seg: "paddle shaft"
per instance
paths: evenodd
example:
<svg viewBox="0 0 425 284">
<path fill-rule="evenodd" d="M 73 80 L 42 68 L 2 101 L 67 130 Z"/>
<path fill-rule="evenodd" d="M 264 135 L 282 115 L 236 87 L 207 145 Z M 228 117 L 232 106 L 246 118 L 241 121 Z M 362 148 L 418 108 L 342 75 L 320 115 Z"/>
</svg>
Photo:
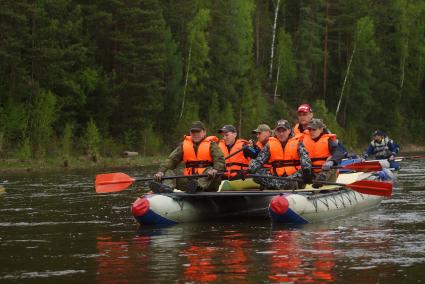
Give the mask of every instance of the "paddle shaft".
<svg viewBox="0 0 425 284">
<path fill-rule="evenodd" d="M 203 174 L 199 175 L 185 175 L 169 176 L 165 176 L 161 178 L 161 180 L 174 179 L 186 178 L 193 179 L 197 178 L 208 177 L 208 174 Z M 154 180 L 156 179 L 152 177 L 146 178 L 139 178 L 137 177 L 133 179 L 134 182 L 145 181 L 149 181 Z"/>
<path fill-rule="evenodd" d="M 246 148 L 250 146 L 248 145 L 244 145 L 243 147 L 233 153 L 229 155 L 224 158 L 226 160 L 230 158 L 244 150 Z"/>
<path fill-rule="evenodd" d="M 395 158 L 399 159 L 416 159 L 425 158 L 425 155 L 417 155 L 415 156 L 405 156 L 407 157 L 399 156 Z"/>
</svg>

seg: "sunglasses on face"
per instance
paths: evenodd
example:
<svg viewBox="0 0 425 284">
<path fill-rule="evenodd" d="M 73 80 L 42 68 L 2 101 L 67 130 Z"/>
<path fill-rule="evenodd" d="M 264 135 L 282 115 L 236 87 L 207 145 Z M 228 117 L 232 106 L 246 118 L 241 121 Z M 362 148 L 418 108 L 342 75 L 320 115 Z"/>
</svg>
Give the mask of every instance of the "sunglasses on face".
<svg viewBox="0 0 425 284">
<path fill-rule="evenodd" d="M 308 130 L 311 131 L 315 131 L 319 129 L 311 128 L 309 126 Z"/>
</svg>

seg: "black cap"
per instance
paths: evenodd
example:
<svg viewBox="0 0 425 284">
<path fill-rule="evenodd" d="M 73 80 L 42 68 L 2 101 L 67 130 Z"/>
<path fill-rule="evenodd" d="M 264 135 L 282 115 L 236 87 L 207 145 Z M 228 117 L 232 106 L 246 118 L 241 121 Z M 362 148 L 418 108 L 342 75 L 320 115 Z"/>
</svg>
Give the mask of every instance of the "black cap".
<svg viewBox="0 0 425 284">
<path fill-rule="evenodd" d="M 217 130 L 219 132 L 217 133 L 228 132 L 237 132 L 236 128 L 232 125 L 224 125 L 222 128 Z"/>
<path fill-rule="evenodd" d="M 192 123 L 190 127 L 190 131 L 198 131 L 205 130 L 205 125 L 200 121 L 196 121 L 192 122 Z"/>
<path fill-rule="evenodd" d="M 372 136 L 385 136 L 385 132 L 381 130 L 376 130 L 374 131 Z"/>
<path fill-rule="evenodd" d="M 287 120 L 282 119 L 278 121 L 276 125 L 275 130 L 277 130 L 279 128 L 283 128 L 289 130 L 291 129 L 291 125 L 290 124 Z"/>
</svg>

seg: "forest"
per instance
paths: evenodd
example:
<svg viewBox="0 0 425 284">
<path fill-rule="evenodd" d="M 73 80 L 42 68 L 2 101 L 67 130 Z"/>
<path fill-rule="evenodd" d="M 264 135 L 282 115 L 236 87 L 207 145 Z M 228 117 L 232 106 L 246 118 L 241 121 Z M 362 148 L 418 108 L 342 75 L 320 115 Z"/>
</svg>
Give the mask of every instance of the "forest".
<svg viewBox="0 0 425 284">
<path fill-rule="evenodd" d="M 164 154 L 179 143 L 193 120 L 206 122 L 210 134 L 224 124 L 235 124 L 242 137 L 249 138 L 252 130 L 260 123 L 274 124 L 280 117 L 295 123 L 297 106 L 303 102 L 312 105 L 316 117 L 322 118 L 331 130 L 350 148 L 358 149 L 367 145 L 373 130 L 381 129 L 400 143 L 425 144 L 425 0 L 153 0 L 0 0 L 0 158 L 38 159 L 54 156 L 92 155 L 97 158 L 118 155 L 124 150 L 138 151 L 145 156 Z"/>
</svg>

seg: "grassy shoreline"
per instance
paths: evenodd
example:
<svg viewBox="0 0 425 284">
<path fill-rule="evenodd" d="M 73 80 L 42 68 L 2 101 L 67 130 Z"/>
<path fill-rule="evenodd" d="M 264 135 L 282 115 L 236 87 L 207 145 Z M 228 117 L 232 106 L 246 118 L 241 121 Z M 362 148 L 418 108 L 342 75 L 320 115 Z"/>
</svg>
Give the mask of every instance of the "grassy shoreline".
<svg viewBox="0 0 425 284">
<path fill-rule="evenodd" d="M 28 172 L 32 173 L 36 172 L 53 171 L 84 170 L 105 170 L 134 168 L 138 167 L 159 165 L 167 156 L 163 155 L 162 156 L 144 157 L 140 156 L 130 157 L 115 157 L 101 158 L 99 161 L 95 162 L 84 156 L 71 158 L 66 162 L 61 158 L 51 158 L 27 160 L 11 159 L 2 159 L 0 163 L 0 174 L 9 173 L 23 173 Z M 421 145 L 405 144 L 402 148 L 401 156 L 411 153 L 425 153 L 425 146 Z"/>
<path fill-rule="evenodd" d="M 167 156 L 156 156 L 154 157 L 119 157 L 101 158 L 99 161 L 95 162 L 85 157 L 71 158 L 66 161 L 60 158 L 33 159 L 31 160 L 7 159 L 2 159 L 0 165 L 0 174 L 9 173 L 16 173 L 54 171 L 85 170 L 99 170 L 106 169 L 110 170 L 115 168 L 118 169 L 141 167 L 149 165 L 159 165 Z"/>
</svg>

